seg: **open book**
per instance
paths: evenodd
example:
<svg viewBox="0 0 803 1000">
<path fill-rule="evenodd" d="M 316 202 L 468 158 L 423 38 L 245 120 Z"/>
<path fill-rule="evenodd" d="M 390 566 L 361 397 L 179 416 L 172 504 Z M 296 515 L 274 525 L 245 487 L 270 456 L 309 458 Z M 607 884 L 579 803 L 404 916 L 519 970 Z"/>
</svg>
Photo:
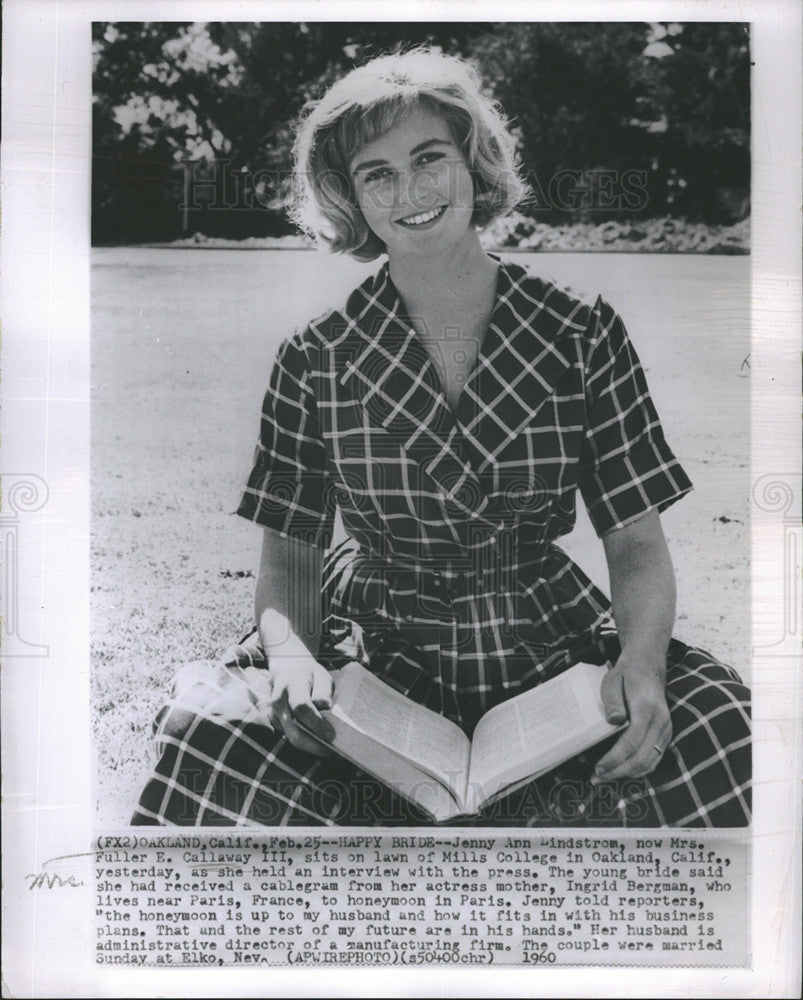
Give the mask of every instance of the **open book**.
<svg viewBox="0 0 803 1000">
<path fill-rule="evenodd" d="M 416 704 L 355 662 L 333 673 L 335 688 L 332 708 L 321 713 L 336 731 L 331 747 L 439 821 L 476 813 L 482 807 L 538 777 L 623 728 L 606 722 L 599 688 L 607 668 L 580 662 L 559 676 L 493 707 L 479 720 L 471 741 L 456 724 L 435 712 Z"/>
</svg>

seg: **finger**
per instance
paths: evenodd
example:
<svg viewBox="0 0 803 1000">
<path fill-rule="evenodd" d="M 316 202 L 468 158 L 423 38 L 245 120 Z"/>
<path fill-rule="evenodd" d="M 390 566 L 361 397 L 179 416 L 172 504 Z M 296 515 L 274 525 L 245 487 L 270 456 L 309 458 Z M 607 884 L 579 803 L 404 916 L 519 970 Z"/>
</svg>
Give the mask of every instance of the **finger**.
<svg viewBox="0 0 803 1000">
<path fill-rule="evenodd" d="M 663 720 L 655 717 L 640 742 L 629 755 L 620 761 L 612 764 L 608 764 L 600 779 L 607 781 L 615 780 L 622 777 L 642 777 L 652 772 L 663 757 L 664 748 L 668 741 L 665 736 L 665 726 Z"/>
<path fill-rule="evenodd" d="M 330 673 L 322 668 L 314 673 L 311 697 L 313 704 L 318 708 L 328 708 L 332 706 L 333 682 Z"/>
<path fill-rule="evenodd" d="M 328 723 L 323 720 L 318 709 L 312 703 L 313 678 L 308 674 L 306 677 L 293 678 L 288 684 L 287 695 L 287 704 L 293 720 L 297 720 L 321 738 L 330 741 L 334 735 L 334 731 Z M 304 739 L 310 739 L 306 735 Z"/>
<path fill-rule="evenodd" d="M 278 704 L 287 699 L 287 679 L 281 676 L 277 677 L 271 672 L 269 675 L 270 691 L 270 699 L 274 704 Z"/>
<path fill-rule="evenodd" d="M 603 679 L 600 690 L 607 721 L 612 724 L 616 725 L 627 721 L 627 713 L 622 675 L 614 669 L 607 672 Z"/>
<path fill-rule="evenodd" d="M 267 670 L 254 667 L 248 667 L 243 670 L 243 677 L 244 681 L 257 700 L 264 702 L 269 700 L 275 694 L 271 681 L 270 676 Z"/>
<path fill-rule="evenodd" d="M 284 735 L 294 748 L 322 757 L 333 756 L 333 751 L 326 746 L 325 743 L 315 739 L 300 729 L 293 723 L 291 722 L 285 731 Z"/>
<path fill-rule="evenodd" d="M 313 706 L 301 706 L 294 715 L 294 721 L 298 723 L 303 727 L 311 731 L 314 735 L 330 743 L 334 737 L 335 733 L 334 729 L 328 721 L 322 717 L 320 713 Z"/>
<path fill-rule="evenodd" d="M 642 746 L 647 732 L 652 722 L 652 713 L 645 713 L 637 711 L 631 711 L 631 721 L 609 752 L 598 761 L 595 770 L 595 775 L 608 777 L 608 773 L 634 757 Z"/>
<path fill-rule="evenodd" d="M 672 741 L 673 735 L 672 725 L 670 721 L 666 721 L 660 730 L 660 734 L 653 745 L 653 749 L 655 756 L 648 773 L 654 771 L 665 757 L 668 751 Z"/>
<path fill-rule="evenodd" d="M 287 698 L 290 709 L 294 715 L 295 715 L 301 705 L 311 705 L 312 681 L 312 676 L 308 673 L 299 673 L 293 675 L 287 683 Z"/>
<path fill-rule="evenodd" d="M 596 764 L 591 781 L 595 783 L 609 779 L 612 772 L 622 764 L 633 758 L 641 745 L 641 741 L 633 727 L 629 727 L 616 742 L 609 752 L 602 757 Z"/>
<path fill-rule="evenodd" d="M 297 724 L 288 706 L 284 705 L 278 713 L 281 728 L 289 743 L 297 749 L 312 753 L 321 756 L 328 756 L 332 753 L 317 740 L 302 730 Z"/>
<path fill-rule="evenodd" d="M 271 720 L 274 727 L 286 735 L 294 733 L 296 729 L 294 722 L 292 713 L 289 708 L 286 693 L 271 705 Z"/>
</svg>

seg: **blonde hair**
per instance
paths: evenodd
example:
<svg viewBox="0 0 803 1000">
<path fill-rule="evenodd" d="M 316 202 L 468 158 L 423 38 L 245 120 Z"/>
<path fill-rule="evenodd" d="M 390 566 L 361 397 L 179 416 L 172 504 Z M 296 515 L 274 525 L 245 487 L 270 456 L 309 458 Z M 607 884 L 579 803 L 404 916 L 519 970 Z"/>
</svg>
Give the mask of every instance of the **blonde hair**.
<svg viewBox="0 0 803 1000">
<path fill-rule="evenodd" d="M 480 227 L 509 212 L 527 192 L 519 173 L 516 145 L 504 115 L 494 101 L 482 93 L 477 75 L 465 61 L 432 48 L 418 48 L 379 57 L 349 72 L 329 89 L 322 99 L 308 107 L 301 122 L 294 147 L 294 188 L 291 213 L 294 220 L 333 252 L 347 253 L 359 260 L 372 261 L 384 251 L 384 244 L 372 233 L 359 209 L 348 165 L 362 147 L 385 134 L 417 105 L 443 117 L 472 174 L 474 191 L 473 223 Z"/>
</svg>

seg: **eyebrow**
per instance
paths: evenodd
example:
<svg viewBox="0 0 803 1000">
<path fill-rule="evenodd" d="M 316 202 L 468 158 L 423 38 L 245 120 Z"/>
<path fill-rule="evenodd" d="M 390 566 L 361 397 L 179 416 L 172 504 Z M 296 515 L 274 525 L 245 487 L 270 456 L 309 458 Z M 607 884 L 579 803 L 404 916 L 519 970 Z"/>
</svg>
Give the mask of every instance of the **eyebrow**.
<svg viewBox="0 0 803 1000">
<path fill-rule="evenodd" d="M 449 140 L 435 139 L 429 139 L 417 145 L 411 149 L 409 155 L 413 156 L 425 149 L 435 145 L 453 145 Z M 352 173 L 355 174 L 361 171 L 370 169 L 374 167 L 387 164 L 387 160 L 377 159 L 376 160 L 364 161 L 357 165 L 352 169 Z"/>
</svg>

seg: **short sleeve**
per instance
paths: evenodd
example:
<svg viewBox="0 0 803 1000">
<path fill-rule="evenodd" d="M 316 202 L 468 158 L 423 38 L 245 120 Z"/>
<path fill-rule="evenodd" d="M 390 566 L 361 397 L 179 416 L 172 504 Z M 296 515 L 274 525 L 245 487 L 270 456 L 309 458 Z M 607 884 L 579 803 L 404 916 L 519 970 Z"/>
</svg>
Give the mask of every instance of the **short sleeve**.
<svg viewBox="0 0 803 1000">
<path fill-rule="evenodd" d="M 254 463 L 237 510 L 240 516 L 275 530 L 284 536 L 323 546 L 330 545 L 334 514 L 327 470 L 327 453 L 320 431 L 315 396 L 310 384 L 310 366 L 301 338 L 297 335 L 281 343 L 272 371 L 262 410 L 260 432 L 254 456 Z"/>
<path fill-rule="evenodd" d="M 620 318 L 601 297 L 592 311 L 588 332 L 590 342 L 586 374 L 586 435 L 582 451 L 579 485 L 593 525 L 599 536 L 626 525 L 654 508 L 661 512 L 691 490 L 691 482 L 666 442 L 658 416 L 652 401 L 642 367 Z"/>
</svg>

